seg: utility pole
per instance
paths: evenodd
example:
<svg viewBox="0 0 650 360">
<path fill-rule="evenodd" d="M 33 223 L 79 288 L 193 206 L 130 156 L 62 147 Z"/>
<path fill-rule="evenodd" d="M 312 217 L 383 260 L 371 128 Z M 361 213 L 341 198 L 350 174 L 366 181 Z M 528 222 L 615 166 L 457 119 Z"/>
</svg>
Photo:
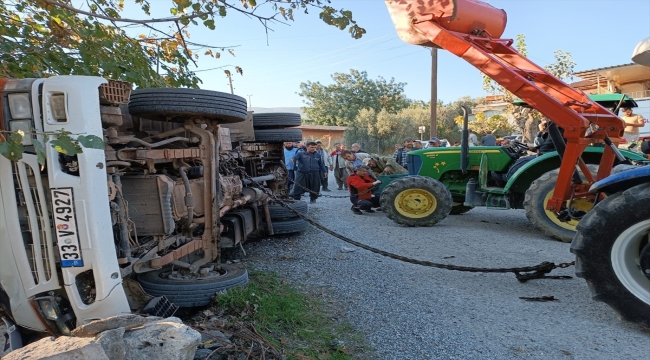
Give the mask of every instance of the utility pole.
<svg viewBox="0 0 650 360">
<path fill-rule="evenodd" d="M 231 72 L 228 70 L 226 70 L 224 71 L 228 78 L 229 82 L 230 90 L 231 90 L 231 94 L 234 94 L 233 84 L 232 83 Z"/>
<path fill-rule="evenodd" d="M 431 48 L 432 63 L 431 64 L 431 106 L 430 129 L 430 137 L 437 137 L 437 67 L 438 63 L 437 58 L 437 48 Z"/>
<path fill-rule="evenodd" d="M 249 108 L 252 108 L 252 102 L 251 100 L 252 94 L 248 94 L 250 95 L 247 95 L 249 100 L 248 105 L 249 103 Z"/>
</svg>

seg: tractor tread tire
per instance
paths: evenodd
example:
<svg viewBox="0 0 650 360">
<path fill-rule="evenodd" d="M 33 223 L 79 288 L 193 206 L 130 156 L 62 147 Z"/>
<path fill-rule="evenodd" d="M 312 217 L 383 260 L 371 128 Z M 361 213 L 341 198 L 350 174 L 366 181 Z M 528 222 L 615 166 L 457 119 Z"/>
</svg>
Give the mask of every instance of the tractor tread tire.
<svg viewBox="0 0 650 360">
<path fill-rule="evenodd" d="M 138 281 L 146 292 L 153 296 L 165 296 L 173 303 L 180 307 L 190 307 L 205 306 L 210 304 L 216 292 L 228 289 L 237 286 L 245 285 L 249 279 L 247 269 L 238 265 L 230 264 L 222 264 L 221 267 L 228 272 L 221 277 L 202 280 L 170 280 L 159 277 L 159 274 L 169 269 L 167 268 L 144 273 L 138 275 Z"/>
<path fill-rule="evenodd" d="M 577 227 L 578 231 L 571 244 L 571 252 L 576 255 L 576 276 L 585 279 L 593 299 L 607 304 L 624 320 L 636 323 L 646 327 L 650 327 L 650 303 L 645 302 L 629 291 L 619 279 L 612 265 L 612 251 L 614 243 L 623 232 L 632 226 L 650 218 L 648 211 L 650 202 L 650 184 L 642 184 L 610 196 L 598 203 L 580 222 Z M 636 262 L 633 267 L 638 266 Z"/>
<path fill-rule="evenodd" d="M 451 211 L 453 202 L 450 191 L 440 182 L 434 179 L 422 176 L 408 176 L 391 181 L 383 190 L 380 198 L 381 210 L 385 213 L 388 218 L 401 225 L 412 226 L 432 226 L 445 219 Z M 400 213 L 396 208 L 394 202 L 396 197 L 402 192 L 410 188 L 418 188 L 427 191 L 435 197 L 437 202 L 436 209 L 428 216 L 421 218 L 410 218 Z"/>
<path fill-rule="evenodd" d="M 298 129 L 262 129 L 258 130 L 254 130 L 255 142 L 265 142 L 269 143 L 278 142 L 294 142 L 302 140 L 302 130 Z"/>
<path fill-rule="evenodd" d="M 253 114 L 253 125 L 254 129 L 269 129 L 290 127 L 301 126 L 301 119 L 300 114 L 296 113 L 263 113 L 261 114 Z"/>
<path fill-rule="evenodd" d="M 220 123 L 232 123 L 244 121 L 247 116 L 246 100 L 239 96 L 215 91 L 194 89 L 176 88 L 147 88 L 134 90 L 131 95 L 129 105 L 129 114 L 157 121 L 183 122 L 187 119 L 196 118 L 215 120 Z"/>
<path fill-rule="evenodd" d="M 550 219 L 546 213 L 544 200 L 548 193 L 554 189 L 559 172 L 559 168 L 546 172 L 537 179 L 533 181 L 525 193 L 523 205 L 528 219 L 538 230 L 542 231 L 545 235 L 557 240 L 567 243 L 571 242 L 576 232 L 559 226 Z M 597 173 L 597 166 L 593 165 L 588 165 L 593 175 Z"/>
</svg>

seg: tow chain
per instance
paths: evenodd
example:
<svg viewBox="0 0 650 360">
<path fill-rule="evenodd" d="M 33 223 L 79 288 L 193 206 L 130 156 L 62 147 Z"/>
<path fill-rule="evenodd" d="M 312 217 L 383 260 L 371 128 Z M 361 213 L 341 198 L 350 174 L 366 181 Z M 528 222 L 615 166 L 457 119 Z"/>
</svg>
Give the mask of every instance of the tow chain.
<svg viewBox="0 0 650 360">
<path fill-rule="evenodd" d="M 473 267 L 452 265 L 414 259 L 391 253 L 360 243 L 334 231 L 322 225 L 305 215 L 300 213 L 292 208 L 287 204 L 272 193 L 261 184 L 255 181 L 250 176 L 246 175 L 251 181 L 280 205 L 317 228 L 335 237 L 348 243 L 380 255 L 412 264 L 444 269 L 464 272 L 497 273 L 514 273 L 518 281 L 523 282 L 534 279 L 571 279 L 573 276 L 551 276 L 547 275 L 553 270 L 559 268 L 566 268 L 575 264 L 575 261 L 557 264 L 545 261 L 537 265 L 531 266 L 507 268 L 491 268 Z"/>
</svg>

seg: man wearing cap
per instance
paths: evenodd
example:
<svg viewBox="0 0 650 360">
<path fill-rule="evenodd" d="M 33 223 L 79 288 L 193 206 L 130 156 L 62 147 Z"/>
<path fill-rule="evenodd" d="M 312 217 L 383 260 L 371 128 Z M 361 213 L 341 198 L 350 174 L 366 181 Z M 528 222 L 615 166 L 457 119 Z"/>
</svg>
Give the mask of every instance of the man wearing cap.
<svg viewBox="0 0 650 360">
<path fill-rule="evenodd" d="M 351 210 L 356 214 L 362 214 L 362 210 L 368 213 L 374 213 L 373 207 L 379 207 L 379 198 L 372 194 L 372 188 L 377 185 L 381 184 L 381 181 L 373 179 L 368 173 L 369 169 L 366 165 L 356 165 L 353 170 L 353 173 L 347 178 L 347 182 L 350 193 L 350 200 L 353 204 Z"/>
<path fill-rule="evenodd" d="M 316 142 L 306 142 L 306 150 L 297 152 L 293 159 L 294 160 L 296 175 L 295 183 L 291 191 L 291 195 L 295 200 L 299 200 L 302 195 L 305 191 L 309 189 L 310 203 L 315 203 L 320 189 L 321 181 L 321 173 L 327 175 L 327 169 L 324 164 L 319 153 L 316 150 Z"/>
<path fill-rule="evenodd" d="M 627 107 L 623 107 L 622 110 L 624 115 L 620 117 L 625 123 L 626 125 L 624 133 L 624 137 L 628 142 L 628 144 L 634 143 L 638 140 L 639 136 L 639 128 L 644 127 L 645 119 L 640 115 L 634 114 L 631 108 Z"/>
<path fill-rule="evenodd" d="M 396 150 L 393 155 L 393 159 L 401 166 L 408 170 L 409 169 L 408 165 L 409 161 L 407 154 L 409 151 L 413 150 L 413 138 L 407 137 L 403 141 L 404 147 Z"/>
<path fill-rule="evenodd" d="M 328 187 L 328 176 L 325 176 L 329 170 L 333 170 L 333 165 L 332 158 L 329 153 L 326 149 L 322 148 L 322 143 L 320 140 L 316 140 L 317 151 L 320 155 L 326 168 L 325 174 L 321 174 L 321 181 L 322 191 L 328 191 L 326 192 L 332 191 Z"/>
<path fill-rule="evenodd" d="M 356 154 L 357 153 L 361 153 L 366 154 L 368 153 L 363 150 L 362 151 L 360 144 L 358 143 L 353 143 L 351 146 L 351 151 Z"/>
<path fill-rule="evenodd" d="M 437 137 L 433 137 L 429 139 L 428 144 L 428 148 L 435 147 L 440 147 L 441 142 L 440 141 Z"/>
<path fill-rule="evenodd" d="M 369 167 L 369 168 L 374 174 L 379 175 L 404 174 L 409 173 L 406 169 L 400 165 L 390 156 L 379 156 L 375 154 L 372 154 L 371 157 L 363 159 L 363 164 Z"/>
</svg>

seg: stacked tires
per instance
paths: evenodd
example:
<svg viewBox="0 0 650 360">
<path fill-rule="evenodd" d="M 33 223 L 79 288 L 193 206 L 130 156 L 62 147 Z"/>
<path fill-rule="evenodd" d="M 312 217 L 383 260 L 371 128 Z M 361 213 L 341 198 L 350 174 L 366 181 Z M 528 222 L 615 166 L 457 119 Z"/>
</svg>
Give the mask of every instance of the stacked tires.
<svg viewBox="0 0 650 360">
<path fill-rule="evenodd" d="M 253 124 L 256 142 L 261 142 L 272 143 L 293 141 L 294 142 L 302 140 L 302 130 L 292 128 L 301 125 L 301 119 L 300 114 L 294 113 L 263 113 L 261 114 L 253 114 Z"/>
<path fill-rule="evenodd" d="M 305 201 L 287 200 L 282 201 L 290 208 L 288 208 L 276 203 L 269 203 L 269 208 L 274 235 L 280 235 L 301 232 L 307 229 L 310 225 L 305 220 L 299 217 L 296 213 L 303 214 L 307 214 L 308 210 L 308 205 Z"/>
<path fill-rule="evenodd" d="M 294 113 L 262 113 L 260 114 L 253 114 L 253 124 L 256 142 L 274 143 L 283 142 L 294 142 L 302 140 L 302 130 L 292 128 L 301 125 L 301 119 L 300 114 Z M 307 222 L 290 210 L 278 204 L 270 203 L 269 207 L 272 223 L 274 235 L 280 235 L 301 232 L 307 229 L 309 225 Z M 308 209 L 307 203 L 300 201 L 284 201 L 294 211 L 302 214 L 306 214 Z"/>
</svg>

